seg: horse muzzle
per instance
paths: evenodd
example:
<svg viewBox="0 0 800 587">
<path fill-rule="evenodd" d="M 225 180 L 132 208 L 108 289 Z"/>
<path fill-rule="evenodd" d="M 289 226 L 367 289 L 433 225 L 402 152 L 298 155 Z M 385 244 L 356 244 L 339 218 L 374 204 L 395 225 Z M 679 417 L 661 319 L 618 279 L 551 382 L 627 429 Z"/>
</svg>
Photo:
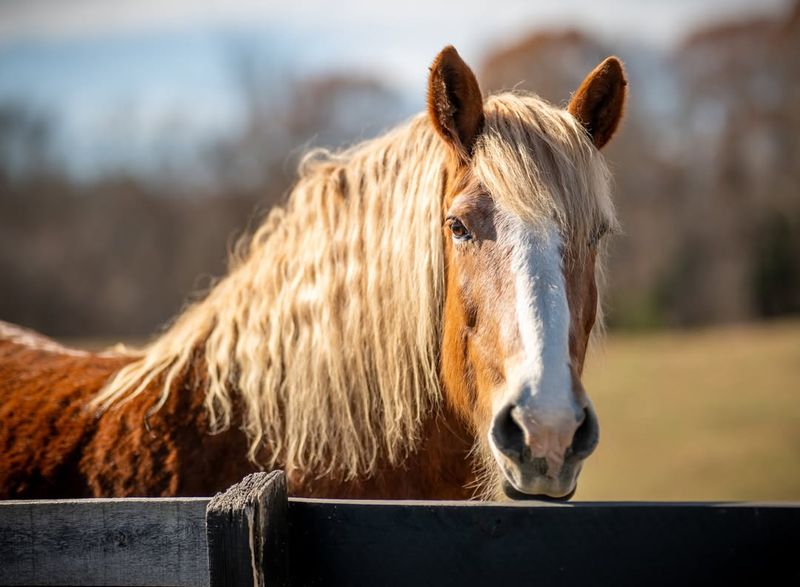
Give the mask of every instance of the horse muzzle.
<svg viewBox="0 0 800 587">
<path fill-rule="evenodd" d="M 563 500 L 569 499 L 574 493 L 583 462 L 596 448 L 599 437 L 599 423 L 592 407 L 589 403 L 573 421 L 567 414 L 558 422 L 546 427 L 547 420 L 536 414 L 526 414 L 515 406 L 508 406 L 496 414 L 489 433 L 489 442 L 494 457 L 503 474 L 503 492 L 512 499 L 520 499 L 544 497 Z"/>
</svg>

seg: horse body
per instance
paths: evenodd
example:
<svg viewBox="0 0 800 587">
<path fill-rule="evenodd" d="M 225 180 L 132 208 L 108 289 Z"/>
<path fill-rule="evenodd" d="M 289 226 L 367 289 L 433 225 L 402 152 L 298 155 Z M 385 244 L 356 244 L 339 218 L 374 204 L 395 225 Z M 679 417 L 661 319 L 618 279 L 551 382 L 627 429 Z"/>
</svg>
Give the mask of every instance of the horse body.
<svg viewBox="0 0 800 587">
<path fill-rule="evenodd" d="M 106 382 L 133 358 L 122 355 L 90 353 L 69 349 L 27 330 L 0 322 L 0 431 L 0 499 L 19 499 L 148 496 L 207 496 L 228 487 L 259 467 L 247 458 L 247 438 L 236 428 L 210 435 L 208 416 L 203 407 L 205 372 L 195 369 L 174 385 L 184 393 L 172 393 L 162 409 L 148 415 L 161 390 L 158 380 L 121 410 L 98 415 L 87 407 Z M 289 489 L 294 495 L 410 499 L 434 496 L 443 499 L 464 499 L 471 495 L 469 484 L 474 475 L 467 454 L 471 448 L 470 435 L 458 419 L 440 412 L 426 421 L 424 436 L 431 440 L 401 468 L 384 468 L 368 480 L 305 476 L 297 472 L 289 476 Z"/>
<path fill-rule="evenodd" d="M 510 93 L 483 99 L 474 74 L 450 46 L 435 59 L 430 73 L 428 112 L 389 133 L 340 153 L 309 156 L 286 206 L 275 209 L 234 255 L 229 273 L 202 299 L 185 310 L 159 338 L 140 350 L 92 354 L 68 349 L 35 333 L 0 323 L 0 498 L 159 495 L 210 495 L 260 467 L 285 468 L 293 495 L 362 498 L 570 497 L 582 465 L 597 443 L 598 421 L 580 379 L 588 342 L 598 311 L 597 263 L 600 236 L 615 224 L 607 169 L 598 150 L 610 139 L 621 117 L 626 84 L 621 64 L 611 57 L 590 74 L 564 111 L 533 96 Z"/>
</svg>

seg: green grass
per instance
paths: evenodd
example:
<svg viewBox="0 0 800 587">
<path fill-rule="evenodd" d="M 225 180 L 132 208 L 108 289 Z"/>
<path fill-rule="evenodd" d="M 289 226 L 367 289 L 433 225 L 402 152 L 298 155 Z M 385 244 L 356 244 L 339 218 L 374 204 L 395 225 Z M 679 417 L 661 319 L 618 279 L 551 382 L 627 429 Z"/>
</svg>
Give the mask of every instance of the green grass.
<svg viewBox="0 0 800 587">
<path fill-rule="evenodd" d="M 590 356 L 583 381 L 598 411 L 601 425 L 600 447 L 585 465 L 575 500 L 800 500 L 800 320 L 773 323 L 663 334 L 614 334 Z"/>
</svg>

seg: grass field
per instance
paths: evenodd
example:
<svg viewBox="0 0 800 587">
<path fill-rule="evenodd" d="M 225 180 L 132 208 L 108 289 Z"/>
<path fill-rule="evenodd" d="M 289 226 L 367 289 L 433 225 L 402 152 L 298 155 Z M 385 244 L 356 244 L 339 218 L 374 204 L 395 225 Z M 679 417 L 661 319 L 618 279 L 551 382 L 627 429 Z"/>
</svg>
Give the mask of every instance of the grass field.
<svg viewBox="0 0 800 587">
<path fill-rule="evenodd" d="M 665 334 L 613 334 L 588 359 L 584 382 L 601 419 L 601 441 L 597 450 L 584 467 L 575 500 L 800 500 L 800 320 Z"/>
</svg>

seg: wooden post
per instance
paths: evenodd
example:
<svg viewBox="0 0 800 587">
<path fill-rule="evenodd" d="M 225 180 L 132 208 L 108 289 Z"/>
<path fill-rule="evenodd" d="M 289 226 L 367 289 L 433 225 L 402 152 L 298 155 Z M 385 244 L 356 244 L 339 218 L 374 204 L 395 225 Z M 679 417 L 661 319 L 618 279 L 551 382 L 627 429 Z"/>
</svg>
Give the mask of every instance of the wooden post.
<svg viewBox="0 0 800 587">
<path fill-rule="evenodd" d="M 223 493 L 218 494 L 209 502 L 206 512 L 206 524 L 210 579 L 210 587 L 267 587 L 288 585 L 288 503 L 285 477 L 282 471 L 273 471 L 269 473 L 256 473 L 249 475 Z"/>
</svg>

